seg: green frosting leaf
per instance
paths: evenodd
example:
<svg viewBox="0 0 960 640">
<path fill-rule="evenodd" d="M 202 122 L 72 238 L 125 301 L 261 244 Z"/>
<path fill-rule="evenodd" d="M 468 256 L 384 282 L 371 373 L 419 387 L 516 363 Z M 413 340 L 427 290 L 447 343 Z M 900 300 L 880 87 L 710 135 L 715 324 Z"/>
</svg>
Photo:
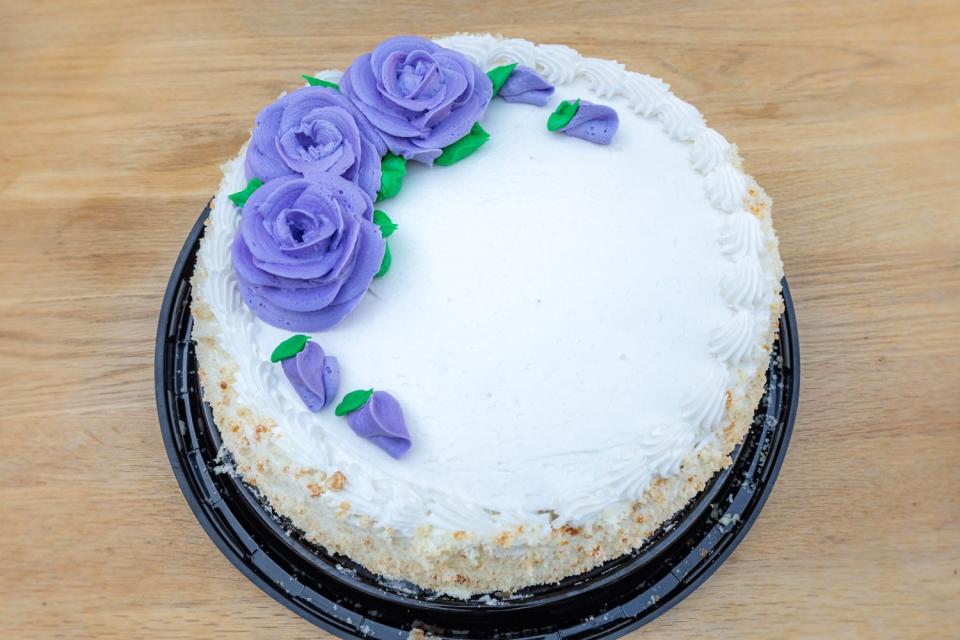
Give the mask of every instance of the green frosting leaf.
<svg viewBox="0 0 960 640">
<path fill-rule="evenodd" d="M 573 102 L 568 100 L 562 101 L 548 118 L 547 127 L 549 131 L 556 131 L 565 127 L 576 114 L 580 105 L 580 98 Z"/>
<path fill-rule="evenodd" d="M 518 62 L 497 67 L 487 72 L 487 74 L 491 81 L 493 86 L 493 96 L 497 95 L 504 84 L 517 66 Z"/>
<path fill-rule="evenodd" d="M 392 258 L 389 243 L 385 243 L 385 250 L 381 265 L 379 270 L 374 276 L 374 278 L 379 278 L 385 275 L 389 270 L 392 263 Z"/>
<path fill-rule="evenodd" d="M 373 388 L 365 390 L 357 390 L 347 393 L 340 403 L 336 407 L 334 412 L 336 416 L 343 416 L 359 409 L 367 402 L 374 392 Z"/>
<path fill-rule="evenodd" d="M 331 88 L 339 91 L 339 85 L 335 83 L 317 78 L 306 74 L 301 76 L 307 81 L 309 85 L 314 86 L 319 86 Z"/>
<path fill-rule="evenodd" d="M 389 152 L 382 158 L 381 171 L 381 186 L 378 192 L 376 201 L 378 202 L 393 197 L 398 194 L 402 187 L 403 179 L 406 174 L 406 159 Z"/>
<path fill-rule="evenodd" d="M 386 238 L 393 234 L 398 229 L 398 225 L 392 221 L 386 213 L 380 210 L 375 210 L 373 213 L 373 222 L 380 227 L 382 237 Z"/>
<path fill-rule="evenodd" d="M 302 351 L 309 340 L 309 336 L 301 334 L 297 334 L 281 342 L 274 350 L 271 355 L 271 362 L 276 363 L 295 356 Z"/>
<path fill-rule="evenodd" d="M 262 181 L 257 178 L 253 178 L 248 183 L 246 188 L 242 191 L 231 194 L 228 196 L 231 200 L 238 208 L 242 208 L 248 199 L 253 193 L 255 191 L 264 184 Z"/>
<path fill-rule="evenodd" d="M 489 140 L 490 136 L 481 126 L 479 122 L 474 124 L 470 132 L 459 140 L 444 148 L 440 156 L 434 160 L 434 164 L 441 166 L 449 166 L 467 157 L 477 150 L 482 145 Z"/>
</svg>

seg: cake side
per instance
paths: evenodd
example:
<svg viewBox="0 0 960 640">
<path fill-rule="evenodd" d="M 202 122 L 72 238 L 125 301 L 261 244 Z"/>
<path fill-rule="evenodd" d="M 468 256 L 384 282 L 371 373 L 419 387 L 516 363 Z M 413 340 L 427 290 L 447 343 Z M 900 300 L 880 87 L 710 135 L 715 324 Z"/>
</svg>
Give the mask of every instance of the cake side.
<svg viewBox="0 0 960 640">
<path fill-rule="evenodd" d="M 235 291 L 223 273 L 224 236 L 216 233 L 224 218 L 210 219 L 193 282 L 194 336 L 204 391 L 239 475 L 262 492 L 277 512 L 286 516 L 313 541 L 346 556 L 389 578 L 402 579 L 455 596 L 494 591 L 511 591 L 533 584 L 553 582 L 591 568 L 642 545 L 645 539 L 697 494 L 714 473 L 729 464 L 729 453 L 745 434 L 763 391 L 766 359 L 756 362 L 749 379 L 729 380 L 722 391 L 722 416 L 698 448 L 685 456 L 677 473 L 656 479 L 637 499 L 625 505 L 614 505 L 584 523 L 552 522 L 546 528 L 517 526 L 486 531 L 423 526 L 401 532 L 356 509 L 347 498 L 351 477 L 335 467 L 302 467 L 284 463 L 284 430 L 278 427 L 275 416 L 258 415 L 257 406 L 248 406 L 236 389 L 264 384 L 256 371 L 247 370 L 231 356 L 228 341 L 244 334 L 244 328 L 226 330 L 214 309 L 232 308 Z M 729 158 L 734 171 L 718 176 L 716 159 L 704 154 L 695 158 L 713 179 L 712 199 L 721 207 L 738 206 L 758 221 L 767 258 L 762 275 L 773 294 L 766 330 L 756 337 L 768 359 L 782 309 L 778 287 L 782 272 L 770 212 L 770 201 L 756 183 L 742 172 L 736 150 L 731 148 Z M 636 90 L 635 79 L 604 61 L 584 66 L 573 50 L 486 37 L 462 37 L 449 45 L 473 56 L 486 68 L 500 58 L 521 59 L 560 80 L 569 73 L 591 79 L 598 95 Z M 691 115 L 675 102 L 663 103 L 664 93 L 650 96 L 640 90 L 632 91 L 633 107 L 642 115 L 659 117 L 668 133 L 685 136 Z M 725 240 L 734 258 L 747 240 L 734 234 Z M 224 198 L 236 185 L 223 185 L 214 207 L 229 207 Z M 727 340 L 717 344 L 718 357 L 731 350 Z M 559 56 L 568 62 L 550 67 Z M 696 402 L 692 413 L 701 411 Z"/>
</svg>

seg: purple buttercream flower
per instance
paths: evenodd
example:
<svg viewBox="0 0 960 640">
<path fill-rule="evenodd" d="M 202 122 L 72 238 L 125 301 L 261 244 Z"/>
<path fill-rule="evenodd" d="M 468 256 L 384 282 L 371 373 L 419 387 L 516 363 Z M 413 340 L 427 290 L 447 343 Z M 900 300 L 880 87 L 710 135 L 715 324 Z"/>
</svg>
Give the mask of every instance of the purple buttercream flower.
<svg viewBox="0 0 960 640">
<path fill-rule="evenodd" d="M 326 356 L 321 346 L 311 341 L 306 343 L 304 349 L 295 356 L 281 361 L 284 373 L 297 393 L 310 411 L 318 412 L 332 399 L 336 396 L 339 387 L 340 371 L 336 357 Z"/>
<path fill-rule="evenodd" d="M 462 138 L 482 116 L 492 96 L 492 84 L 487 76 L 460 53 L 444 48 L 422 38 L 411 36 L 397 36 L 384 41 L 373 52 L 360 55 L 346 71 L 341 80 L 340 89 L 369 120 L 379 132 L 389 149 L 395 154 L 430 165 L 443 148 Z"/>
<path fill-rule="evenodd" d="M 255 314 L 269 324 L 290 330 L 308 332 L 326 329 L 338 323 L 358 304 L 380 266 L 385 252 L 385 242 L 378 227 L 372 221 L 372 203 L 370 197 L 353 183 L 332 174 L 319 174 L 311 179 L 289 176 L 273 179 L 252 193 L 244 206 L 241 223 L 232 248 L 232 261 L 243 299 Z"/>
<path fill-rule="evenodd" d="M 309 178 L 324 172 L 340 176 L 355 183 L 373 199 L 380 187 L 381 157 L 386 151 L 386 147 L 373 127 L 347 98 L 334 89 L 318 86 L 301 88 L 280 98 L 262 110 L 258 115 L 245 159 L 245 171 L 248 179 L 257 178 L 264 182 L 286 175 L 299 174 Z"/>
<path fill-rule="evenodd" d="M 571 120 L 563 127 L 558 130 L 567 135 L 583 139 L 593 143 L 605 145 L 610 143 L 618 129 L 619 121 L 617 113 L 613 108 L 581 100 L 578 110 Z"/>
<path fill-rule="evenodd" d="M 554 86 L 541 77 L 535 70 L 522 65 L 518 65 L 504 83 L 498 95 L 507 102 L 531 104 L 544 107 L 555 90 Z"/>
<path fill-rule="evenodd" d="M 383 391 L 375 391 L 363 406 L 348 415 L 348 422 L 353 431 L 358 435 L 369 440 L 393 457 L 398 459 L 408 451 L 411 445 L 411 439 L 405 423 L 402 411 L 398 402 L 391 394 Z"/>
</svg>

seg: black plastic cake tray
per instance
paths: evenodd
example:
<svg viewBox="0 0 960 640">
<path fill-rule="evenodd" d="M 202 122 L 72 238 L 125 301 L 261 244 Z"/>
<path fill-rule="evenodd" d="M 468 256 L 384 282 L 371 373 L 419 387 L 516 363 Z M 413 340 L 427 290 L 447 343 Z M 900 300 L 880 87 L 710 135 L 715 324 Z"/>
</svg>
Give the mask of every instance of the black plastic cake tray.
<svg viewBox="0 0 960 640">
<path fill-rule="evenodd" d="M 705 489 L 651 539 L 644 548 L 554 585 L 533 587 L 511 595 L 492 594 L 463 601 L 427 592 L 407 583 L 385 582 L 352 561 L 306 542 L 263 503 L 256 491 L 233 475 L 214 471 L 221 441 L 209 408 L 203 401 L 192 340 L 190 278 L 209 208 L 203 211 L 189 235 L 171 275 L 160 315 L 156 345 L 155 378 L 160 425 L 172 468 L 190 507 L 214 543 L 242 574 L 279 602 L 312 623 L 342 638 L 399 638 L 433 636 L 464 638 L 530 639 L 535 638 L 610 638 L 620 636 L 649 622 L 680 601 L 712 575 L 746 535 L 770 493 L 786 452 L 797 409 L 800 376 L 799 349 L 795 315 L 787 284 L 783 282 L 784 313 L 780 320 L 780 336 L 771 356 L 765 393 L 748 434 L 734 454 L 734 464 L 714 476 Z"/>
</svg>

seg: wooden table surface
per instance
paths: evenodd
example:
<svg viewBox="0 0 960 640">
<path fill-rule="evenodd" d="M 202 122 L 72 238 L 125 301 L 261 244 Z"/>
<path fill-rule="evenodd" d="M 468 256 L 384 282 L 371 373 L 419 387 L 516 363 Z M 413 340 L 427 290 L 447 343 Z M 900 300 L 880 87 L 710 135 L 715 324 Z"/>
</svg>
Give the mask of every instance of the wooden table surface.
<svg viewBox="0 0 960 640">
<path fill-rule="evenodd" d="M 704 586 L 635 637 L 958 637 L 960 628 L 960 3 L 821 2 L 584 4 L 542 0 L 536 3 L 491 1 L 458 4 L 306 2 L 271 9 L 266 2 L 3 2 L 0 6 L 0 396 L 0 637 L 314 638 L 324 635 L 268 597 L 238 573 L 210 542 L 184 501 L 167 461 L 156 416 L 152 366 L 157 315 L 168 275 L 187 232 L 220 179 L 218 167 L 242 145 L 256 112 L 306 71 L 343 66 L 384 37 L 405 31 L 437 36 L 459 30 L 499 32 L 543 42 L 559 42 L 664 78 L 740 148 L 748 169 L 776 200 L 775 220 L 799 318 L 803 368 L 802 400 L 792 444 L 774 493 L 747 539 Z"/>
</svg>

